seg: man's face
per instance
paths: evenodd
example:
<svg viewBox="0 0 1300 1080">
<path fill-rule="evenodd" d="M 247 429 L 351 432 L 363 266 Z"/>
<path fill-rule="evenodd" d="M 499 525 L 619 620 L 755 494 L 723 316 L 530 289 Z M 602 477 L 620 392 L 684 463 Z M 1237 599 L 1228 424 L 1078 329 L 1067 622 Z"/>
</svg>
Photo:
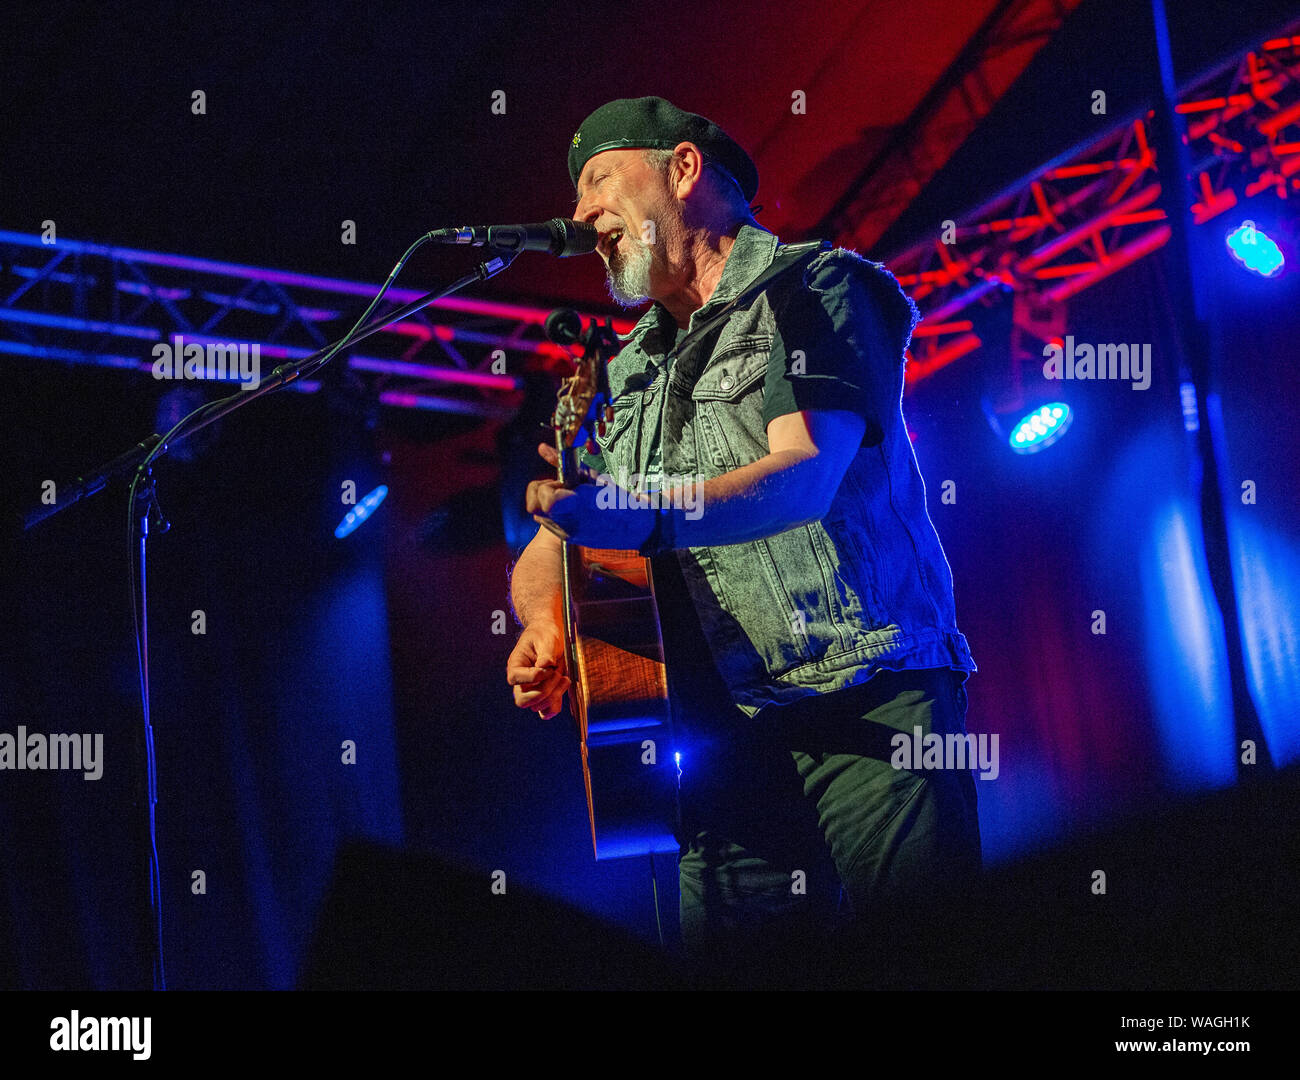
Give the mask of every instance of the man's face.
<svg viewBox="0 0 1300 1080">
<path fill-rule="evenodd" d="M 642 149 L 607 150 L 592 157 L 585 165 L 578 179 L 579 200 L 573 212 L 573 219 L 593 223 L 600 235 L 598 250 L 607 267 L 609 292 L 615 301 L 625 307 L 637 306 L 656 296 L 658 287 L 664 283 L 666 230 L 671 230 L 676 221 L 664 177 L 645 163 Z"/>
</svg>

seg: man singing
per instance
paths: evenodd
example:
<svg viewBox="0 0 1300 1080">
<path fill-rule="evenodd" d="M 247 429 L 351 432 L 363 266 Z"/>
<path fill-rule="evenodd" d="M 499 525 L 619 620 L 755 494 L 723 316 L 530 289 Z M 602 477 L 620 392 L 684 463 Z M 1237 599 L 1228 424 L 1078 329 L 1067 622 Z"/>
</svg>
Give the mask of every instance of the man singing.
<svg viewBox="0 0 1300 1080">
<path fill-rule="evenodd" d="M 654 301 L 608 367 L 614 416 L 588 468 L 626 481 L 638 496 L 660 490 L 659 511 L 597 498 L 593 483 L 568 491 L 549 479 L 529 485 L 526 508 L 543 525 L 515 564 L 510 592 L 523 630 L 506 671 L 517 705 L 553 717 L 569 684 L 564 658 L 560 534 L 585 546 L 637 550 L 651 558 L 678 739 L 690 751 L 681 775 L 680 900 L 683 939 L 690 952 L 712 962 L 838 922 L 845 912 L 880 929 L 916 902 L 960 897 L 979 872 L 980 852 L 975 788 L 969 769 L 896 768 L 890 759 L 895 735 L 964 733 L 965 679 L 977 669 L 956 623 L 951 571 L 927 511 L 924 486 L 901 412 L 904 354 L 918 314 L 886 269 L 829 244 L 783 245 L 750 212 L 759 177 L 750 156 L 715 124 L 656 97 L 613 100 L 590 114 L 573 137 L 567 163 L 578 197 L 572 217 L 596 226 L 613 299 L 627 307 Z M 539 452 L 554 466 L 555 450 L 543 443 Z"/>
</svg>

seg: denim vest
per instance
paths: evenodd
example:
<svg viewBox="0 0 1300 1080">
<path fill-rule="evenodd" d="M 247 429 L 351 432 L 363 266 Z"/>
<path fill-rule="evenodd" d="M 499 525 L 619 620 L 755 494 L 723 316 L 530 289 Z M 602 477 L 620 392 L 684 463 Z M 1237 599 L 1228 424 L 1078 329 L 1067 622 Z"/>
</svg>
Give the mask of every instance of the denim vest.
<svg viewBox="0 0 1300 1080">
<path fill-rule="evenodd" d="M 879 365 L 889 401 L 876 445 L 860 447 L 823 519 L 761 539 L 722 546 L 679 549 L 674 553 L 718 672 L 739 709 L 752 717 L 764 708 L 859 685 L 881 670 L 944 667 L 967 673 L 976 671 L 965 636 L 957 630 L 951 571 L 927 511 L 924 485 L 902 415 L 903 356 Z M 813 255 L 805 270 L 792 269 L 732 311 L 702 350 L 669 356 L 677 325 L 658 303 L 639 321 L 608 368 L 614 411 L 595 464 L 620 484 L 644 492 L 660 486 L 653 477 L 709 479 L 751 463 L 770 452 L 763 418 L 764 386 L 776 322 L 771 302 L 778 289 L 802 288 L 827 260 L 851 260 L 855 272 L 888 276 L 887 271 L 842 248 Z M 690 318 L 689 334 L 766 270 L 779 248 L 775 235 L 745 224 L 738 234 L 714 293 Z"/>
</svg>

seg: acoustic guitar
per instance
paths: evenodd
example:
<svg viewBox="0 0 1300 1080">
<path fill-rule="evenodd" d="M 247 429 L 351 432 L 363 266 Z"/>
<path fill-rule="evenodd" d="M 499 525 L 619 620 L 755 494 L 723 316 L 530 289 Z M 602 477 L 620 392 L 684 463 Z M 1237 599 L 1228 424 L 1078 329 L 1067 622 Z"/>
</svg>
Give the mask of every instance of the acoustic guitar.
<svg viewBox="0 0 1300 1080">
<path fill-rule="evenodd" d="M 651 563 L 634 551 L 590 548 L 564 540 L 562 590 L 571 709 L 576 723 L 595 859 L 603 860 L 679 850 L 676 838 L 678 761 L 673 746 L 671 709 Z M 611 324 L 593 322 L 580 334 L 575 312 L 556 312 L 546 326 L 554 340 L 583 346 L 573 374 L 562 381 L 551 421 L 559 460 L 556 477 L 567 488 L 581 482 L 575 447 L 585 441 L 593 451 L 592 428 L 601 435 L 611 407 L 605 363 L 620 346 Z M 556 326 L 559 315 L 567 316 L 567 331 Z"/>
</svg>

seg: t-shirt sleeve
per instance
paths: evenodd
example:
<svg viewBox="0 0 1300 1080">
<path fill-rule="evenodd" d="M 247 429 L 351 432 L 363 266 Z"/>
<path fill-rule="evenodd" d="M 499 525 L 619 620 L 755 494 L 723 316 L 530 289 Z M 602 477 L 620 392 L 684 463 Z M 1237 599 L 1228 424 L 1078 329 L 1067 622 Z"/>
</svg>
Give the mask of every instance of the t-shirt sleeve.
<svg viewBox="0 0 1300 1080">
<path fill-rule="evenodd" d="M 917 318 L 916 308 L 887 269 L 846 250 L 838 249 L 817 257 L 804 272 L 802 285 L 786 290 L 772 299 L 776 324 L 764 389 L 764 425 L 778 416 L 805 410 L 850 409 L 866 418 L 863 446 L 879 444 L 886 424 L 898 410 L 902 389 L 904 354 Z"/>
</svg>

